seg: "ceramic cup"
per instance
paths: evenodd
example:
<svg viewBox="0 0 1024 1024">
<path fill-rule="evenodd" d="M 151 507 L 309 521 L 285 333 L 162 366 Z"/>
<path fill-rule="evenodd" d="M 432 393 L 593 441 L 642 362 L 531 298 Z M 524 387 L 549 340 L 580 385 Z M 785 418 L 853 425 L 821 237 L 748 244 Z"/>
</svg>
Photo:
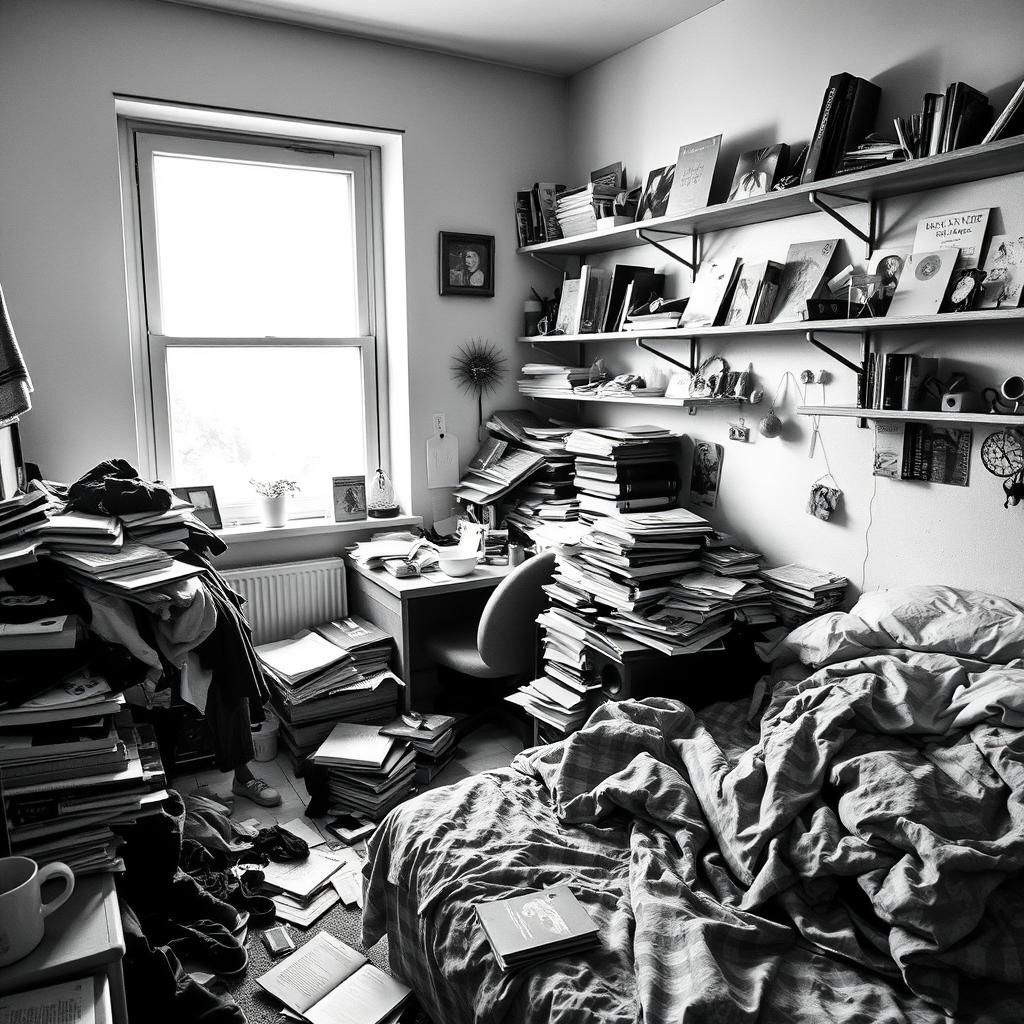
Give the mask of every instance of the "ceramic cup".
<svg viewBox="0 0 1024 1024">
<path fill-rule="evenodd" d="M 25 857 L 12 856 L 0 858 L 0 967 L 10 964 L 26 956 L 36 948 L 43 938 L 45 918 L 65 903 L 73 892 L 75 881 L 72 871 L 65 863 L 53 862 L 40 869 L 35 861 Z M 64 890 L 47 903 L 42 902 L 41 887 L 46 880 L 57 877 L 64 880 Z"/>
</svg>

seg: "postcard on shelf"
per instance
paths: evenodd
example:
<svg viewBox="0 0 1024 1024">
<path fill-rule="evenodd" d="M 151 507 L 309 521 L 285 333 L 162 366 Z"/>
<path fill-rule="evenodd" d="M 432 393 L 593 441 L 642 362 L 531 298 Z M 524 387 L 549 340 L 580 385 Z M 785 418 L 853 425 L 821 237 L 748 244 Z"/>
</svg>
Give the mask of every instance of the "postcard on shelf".
<svg viewBox="0 0 1024 1024">
<path fill-rule="evenodd" d="M 746 262 L 742 264 L 724 321 L 725 326 L 744 326 L 750 323 L 759 289 L 764 279 L 767 266 L 767 261 L 753 262 Z"/>
<path fill-rule="evenodd" d="M 929 252 L 915 252 L 908 256 L 888 310 L 887 316 L 933 315 L 938 312 L 946 295 L 959 252 L 955 247 Z"/>
<path fill-rule="evenodd" d="M 722 137 L 719 135 L 681 146 L 679 150 L 673 179 L 665 213 L 670 216 L 678 216 L 707 206 Z"/>
<path fill-rule="evenodd" d="M 955 269 L 977 268 L 980 264 L 982 246 L 991 208 L 980 209 L 923 218 L 919 220 L 913 247 L 915 253 L 930 252 L 942 249 L 956 249 L 960 252 Z"/>
<path fill-rule="evenodd" d="M 746 151 L 740 155 L 728 197 L 729 202 L 766 194 L 771 191 L 789 160 L 789 148 L 787 144 L 778 144 L 773 146 Z"/>
<path fill-rule="evenodd" d="M 366 495 L 366 485 L 364 476 L 345 476 L 332 478 L 334 506 L 334 517 L 336 522 L 344 522 L 365 519 L 367 514 Z"/>
<path fill-rule="evenodd" d="M 872 294 L 865 294 L 862 299 L 869 304 L 871 314 L 875 316 L 884 316 L 890 306 L 907 259 L 912 251 L 909 246 L 890 246 L 878 250 L 871 259 L 867 275 L 874 287 Z"/>
<path fill-rule="evenodd" d="M 1020 304 L 1022 289 L 1024 285 L 1024 235 L 996 235 L 990 240 L 985 267 L 985 278 L 982 284 L 982 294 L 978 308 L 1017 308 Z"/>
<path fill-rule="evenodd" d="M 647 220 L 661 217 L 666 214 L 669 198 L 674 180 L 675 164 L 653 169 L 648 176 L 646 186 L 640 201 L 636 217 L 637 221 Z"/>
<path fill-rule="evenodd" d="M 873 467 L 873 475 L 893 479 L 901 479 L 904 449 L 905 422 L 893 420 L 880 420 L 875 422 L 875 437 Z"/>
<path fill-rule="evenodd" d="M 718 321 L 723 306 L 735 277 L 739 261 L 738 257 L 730 257 L 721 261 L 707 260 L 703 261 L 697 274 L 689 300 L 682 315 L 681 322 L 682 326 L 714 326 Z"/>
<path fill-rule="evenodd" d="M 565 334 L 570 333 L 570 328 L 577 316 L 580 299 L 580 279 L 568 279 L 563 282 L 560 301 L 556 321 L 556 330 Z"/>
<path fill-rule="evenodd" d="M 806 301 L 817 296 L 827 275 L 828 269 L 838 246 L 838 239 L 829 239 L 796 243 L 790 245 L 771 318 L 772 322 L 791 322 L 804 320 L 806 316 Z"/>
</svg>

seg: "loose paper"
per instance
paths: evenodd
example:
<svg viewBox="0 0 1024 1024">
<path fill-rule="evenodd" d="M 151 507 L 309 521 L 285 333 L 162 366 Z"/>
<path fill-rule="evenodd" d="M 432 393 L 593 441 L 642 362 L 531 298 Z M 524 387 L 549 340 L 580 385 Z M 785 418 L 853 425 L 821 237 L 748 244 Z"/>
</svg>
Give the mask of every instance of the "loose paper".
<svg viewBox="0 0 1024 1024">
<path fill-rule="evenodd" d="M 459 449 L 458 440 L 455 435 L 450 433 L 442 435 L 435 435 L 426 440 L 427 488 L 454 487 L 459 484 Z"/>
<path fill-rule="evenodd" d="M 84 978 L 11 995 L 0 997 L 0 1024 L 95 1024 L 95 992 L 92 978 Z"/>
</svg>

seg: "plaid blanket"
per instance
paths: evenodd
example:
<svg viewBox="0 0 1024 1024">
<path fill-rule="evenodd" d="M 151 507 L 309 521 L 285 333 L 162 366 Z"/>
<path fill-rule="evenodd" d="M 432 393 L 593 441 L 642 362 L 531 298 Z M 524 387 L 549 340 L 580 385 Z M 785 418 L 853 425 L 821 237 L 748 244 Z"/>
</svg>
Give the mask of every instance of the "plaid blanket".
<svg viewBox="0 0 1024 1024">
<path fill-rule="evenodd" d="M 939 650 L 920 651 L 896 646 L 891 637 L 860 635 L 855 648 L 821 642 L 815 672 L 780 671 L 757 731 L 746 729 L 746 707 L 720 704 L 696 716 L 683 704 L 661 699 L 605 705 L 568 741 L 523 752 L 509 770 L 487 773 L 445 790 L 427 793 L 389 815 L 369 845 L 364 943 L 389 933 L 393 970 L 412 985 L 435 1021 L 763 1022 L 768 1021 L 1024 1021 L 1024 669 L 1019 661 L 996 664 Z M 474 902 L 520 893 L 567 881 L 601 928 L 601 947 L 507 976 L 498 970 L 471 907 Z"/>
</svg>

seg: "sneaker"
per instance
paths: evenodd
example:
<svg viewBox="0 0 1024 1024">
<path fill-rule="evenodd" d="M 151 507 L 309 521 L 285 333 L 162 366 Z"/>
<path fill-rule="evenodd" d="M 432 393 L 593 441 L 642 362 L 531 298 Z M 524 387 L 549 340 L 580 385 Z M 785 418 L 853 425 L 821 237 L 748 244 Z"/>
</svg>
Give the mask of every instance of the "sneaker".
<svg viewBox="0 0 1024 1024">
<path fill-rule="evenodd" d="M 237 795 L 246 797 L 260 806 L 271 807 L 281 806 L 282 800 L 280 794 L 263 780 L 254 776 L 244 784 L 235 778 L 232 783 L 232 792 Z"/>
</svg>

